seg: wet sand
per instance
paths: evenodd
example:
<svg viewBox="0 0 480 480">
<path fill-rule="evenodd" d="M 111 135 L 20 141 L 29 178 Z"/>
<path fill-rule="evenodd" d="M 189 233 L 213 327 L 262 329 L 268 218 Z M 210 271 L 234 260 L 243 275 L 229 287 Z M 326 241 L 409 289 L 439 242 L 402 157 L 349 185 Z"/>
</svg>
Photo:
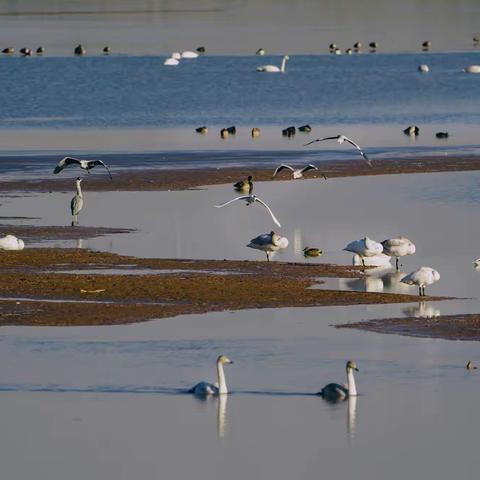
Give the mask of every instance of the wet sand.
<svg viewBox="0 0 480 480">
<path fill-rule="evenodd" d="M 480 341 L 480 314 L 470 314 L 468 315 L 454 315 L 429 318 L 405 318 L 383 319 L 352 323 L 340 325 L 336 325 L 336 328 L 349 328 L 387 334 L 395 334 L 414 337 L 423 337 L 453 340 Z"/>
<path fill-rule="evenodd" d="M 122 170 L 113 173 L 113 181 L 104 175 L 91 175 L 88 179 L 88 191 L 129 191 L 182 190 L 203 187 L 201 186 L 233 183 L 249 175 L 253 175 L 255 181 L 267 181 L 272 180 L 273 169 L 262 167 L 212 168 L 174 170 L 170 169 L 142 169 Z M 324 182 L 323 173 L 327 178 L 376 175 L 441 172 L 470 171 L 480 170 L 480 157 L 425 157 L 413 159 L 385 159 L 373 161 L 373 166 L 369 167 L 364 160 L 340 161 L 327 161 L 319 164 L 319 171 L 307 172 L 304 178 L 316 178 Z M 59 176 L 54 178 L 43 178 L 32 180 L 0 181 L 0 192 L 61 192 L 72 191 L 72 179 Z M 291 180 L 291 174 L 284 170 L 276 177 L 274 181 Z"/>
<path fill-rule="evenodd" d="M 106 253 L 64 249 L 31 249 L 18 252 L 0 252 L 0 325 L 103 325 L 136 322 L 185 314 L 244 309 L 413 302 L 418 300 L 417 296 L 392 294 L 321 290 L 307 288 L 318 283 L 321 277 L 358 277 L 364 274 L 357 268 L 320 264 L 307 264 L 272 262 L 156 259 L 141 259 Z M 127 274 L 94 274 L 90 271 L 116 267 L 124 269 Z M 78 271 L 85 269 L 88 273 L 63 273 L 74 269 Z M 430 301 L 439 298 L 427 297 Z"/>
</svg>

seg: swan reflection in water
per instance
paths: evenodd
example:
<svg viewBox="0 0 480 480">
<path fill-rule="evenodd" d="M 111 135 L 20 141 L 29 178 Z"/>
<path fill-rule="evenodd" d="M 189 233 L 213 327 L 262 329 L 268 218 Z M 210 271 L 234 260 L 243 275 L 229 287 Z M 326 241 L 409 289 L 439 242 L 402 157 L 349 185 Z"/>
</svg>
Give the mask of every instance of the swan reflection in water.
<svg viewBox="0 0 480 480">
<path fill-rule="evenodd" d="M 226 438 L 228 434 L 228 422 L 227 409 L 228 395 L 223 394 L 219 395 L 193 395 L 193 398 L 202 405 L 210 409 L 216 404 L 217 410 L 216 414 L 217 432 L 217 436 L 219 439 Z"/>
<path fill-rule="evenodd" d="M 367 269 L 364 277 L 356 279 L 339 279 L 340 289 L 364 292 L 372 292 L 379 293 L 383 292 L 388 293 L 409 293 L 411 289 L 411 286 L 401 283 L 400 281 L 405 275 L 405 273 L 400 271 L 388 271 L 391 270 L 383 267 L 379 267 L 375 268 Z"/>
<path fill-rule="evenodd" d="M 430 302 L 419 302 L 418 305 L 414 306 L 407 307 L 402 310 L 404 314 L 408 317 L 420 318 L 424 318 L 428 319 L 435 318 L 441 316 L 441 311 L 437 308 Z"/>
<path fill-rule="evenodd" d="M 347 401 L 348 401 L 347 416 L 347 431 L 348 437 L 351 441 L 354 437 L 356 432 L 357 420 L 356 414 L 357 412 L 357 402 L 358 396 L 350 396 Z"/>
</svg>

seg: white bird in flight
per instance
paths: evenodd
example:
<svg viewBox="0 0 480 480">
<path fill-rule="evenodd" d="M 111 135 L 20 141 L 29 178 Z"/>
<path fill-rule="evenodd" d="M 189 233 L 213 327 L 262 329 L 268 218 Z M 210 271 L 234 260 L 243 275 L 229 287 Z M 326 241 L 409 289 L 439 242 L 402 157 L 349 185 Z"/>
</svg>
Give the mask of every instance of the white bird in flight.
<svg viewBox="0 0 480 480">
<path fill-rule="evenodd" d="M 317 139 L 316 139 L 304 145 L 305 146 L 309 145 L 316 142 L 319 142 L 327 140 L 336 140 L 341 144 L 345 142 L 345 141 L 349 143 L 357 149 L 370 167 L 372 164 L 370 160 L 367 156 L 362 150 L 359 145 L 344 135 L 335 135 L 337 136 L 325 137 Z"/>
<path fill-rule="evenodd" d="M 59 161 L 58 165 L 54 169 L 53 173 L 56 174 L 60 173 L 64 168 L 70 165 L 79 165 L 81 169 L 86 170 L 89 174 L 90 172 L 88 171 L 98 165 L 103 166 L 107 171 L 112 180 L 112 176 L 108 167 L 103 161 L 99 160 L 86 160 L 78 159 L 71 157 L 65 157 Z"/>
<path fill-rule="evenodd" d="M 280 223 L 273 213 L 269 206 L 262 200 L 254 194 L 250 192 L 248 195 L 237 197 L 224 203 L 219 205 L 215 205 L 216 208 L 221 208 L 238 200 L 245 200 L 247 206 L 253 204 L 257 202 L 264 206 L 270 214 L 275 224 L 281 227 Z"/>
<path fill-rule="evenodd" d="M 298 179 L 303 178 L 303 174 L 307 171 L 312 170 L 317 170 L 319 169 L 315 166 L 311 164 L 308 165 L 303 168 L 299 169 L 295 169 L 289 165 L 283 164 L 276 168 L 276 169 L 273 174 L 272 178 L 273 178 L 281 171 L 285 169 L 287 169 L 291 171 L 294 179 Z"/>
</svg>

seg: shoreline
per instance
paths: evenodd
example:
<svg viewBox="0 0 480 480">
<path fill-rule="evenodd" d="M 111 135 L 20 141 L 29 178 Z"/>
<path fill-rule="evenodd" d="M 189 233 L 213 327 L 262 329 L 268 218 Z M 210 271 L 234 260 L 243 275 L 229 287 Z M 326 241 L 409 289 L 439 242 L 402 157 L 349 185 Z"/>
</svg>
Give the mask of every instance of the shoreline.
<svg viewBox="0 0 480 480">
<path fill-rule="evenodd" d="M 285 181 L 293 179 L 288 172 L 282 172 L 273 180 L 272 175 L 274 167 L 255 167 L 196 168 L 180 169 L 156 169 L 146 168 L 129 170 L 125 169 L 113 173 L 113 180 L 108 179 L 108 175 L 101 175 L 91 174 L 88 178 L 88 191 L 131 191 L 184 190 L 198 188 L 207 186 L 234 183 L 245 178 L 249 175 L 253 175 L 254 181 Z M 329 178 L 402 174 L 467 171 L 475 171 L 480 170 L 480 157 L 475 156 L 469 157 L 436 157 L 406 158 L 374 160 L 372 168 L 368 166 L 365 161 L 359 159 L 348 161 L 324 161 L 318 164 L 319 171 L 307 172 L 305 179 L 318 179 L 325 181 L 322 174 Z M 56 177 L 24 180 L 14 180 L 0 181 L 0 192 L 66 192 L 71 191 L 72 178 Z"/>
<path fill-rule="evenodd" d="M 17 252 L 0 252 L 0 325 L 22 325 L 67 326 L 125 324 L 188 314 L 247 309 L 397 303 L 417 302 L 419 297 L 414 295 L 324 290 L 308 288 L 320 283 L 322 277 L 343 277 L 358 278 L 364 274 L 359 268 L 324 264 L 310 264 L 250 261 L 210 260 L 146 259 L 76 249 L 34 248 Z M 429 300 L 441 300 L 445 297 L 425 297 Z"/>
</svg>

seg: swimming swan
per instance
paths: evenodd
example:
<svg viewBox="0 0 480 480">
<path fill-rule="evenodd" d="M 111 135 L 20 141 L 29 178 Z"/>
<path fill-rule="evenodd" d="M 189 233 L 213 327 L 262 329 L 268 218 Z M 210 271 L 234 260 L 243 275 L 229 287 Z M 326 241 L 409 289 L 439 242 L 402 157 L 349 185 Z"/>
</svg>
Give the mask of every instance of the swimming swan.
<svg viewBox="0 0 480 480">
<path fill-rule="evenodd" d="M 228 394 L 228 390 L 226 385 L 225 376 L 223 368 L 223 364 L 233 364 L 233 361 L 224 355 L 220 355 L 217 360 L 217 383 L 213 384 L 206 382 L 200 382 L 190 389 L 188 393 L 192 393 L 195 395 L 203 396 L 208 395 L 217 395 Z"/>
<path fill-rule="evenodd" d="M 265 65 L 257 67 L 256 70 L 257 72 L 276 73 L 284 73 L 285 71 L 286 66 L 286 62 L 290 57 L 287 55 L 285 55 L 282 60 L 281 67 L 279 68 L 278 66 L 272 65 Z"/>
<path fill-rule="evenodd" d="M 23 250 L 24 248 L 24 241 L 20 239 L 13 235 L 6 235 L 5 237 L 1 238 L 0 239 L 0 250 Z"/>
<path fill-rule="evenodd" d="M 347 385 L 342 385 L 335 383 L 330 383 L 325 386 L 318 394 L 328 401 L 334 402 L 344 400 L 349 397 L 357 396 L 357 392 L 356 387 L 353 371 L 359 371 L 354 361 L 349 360 L 346 364 L 347 381 Z"/>
</svg>

